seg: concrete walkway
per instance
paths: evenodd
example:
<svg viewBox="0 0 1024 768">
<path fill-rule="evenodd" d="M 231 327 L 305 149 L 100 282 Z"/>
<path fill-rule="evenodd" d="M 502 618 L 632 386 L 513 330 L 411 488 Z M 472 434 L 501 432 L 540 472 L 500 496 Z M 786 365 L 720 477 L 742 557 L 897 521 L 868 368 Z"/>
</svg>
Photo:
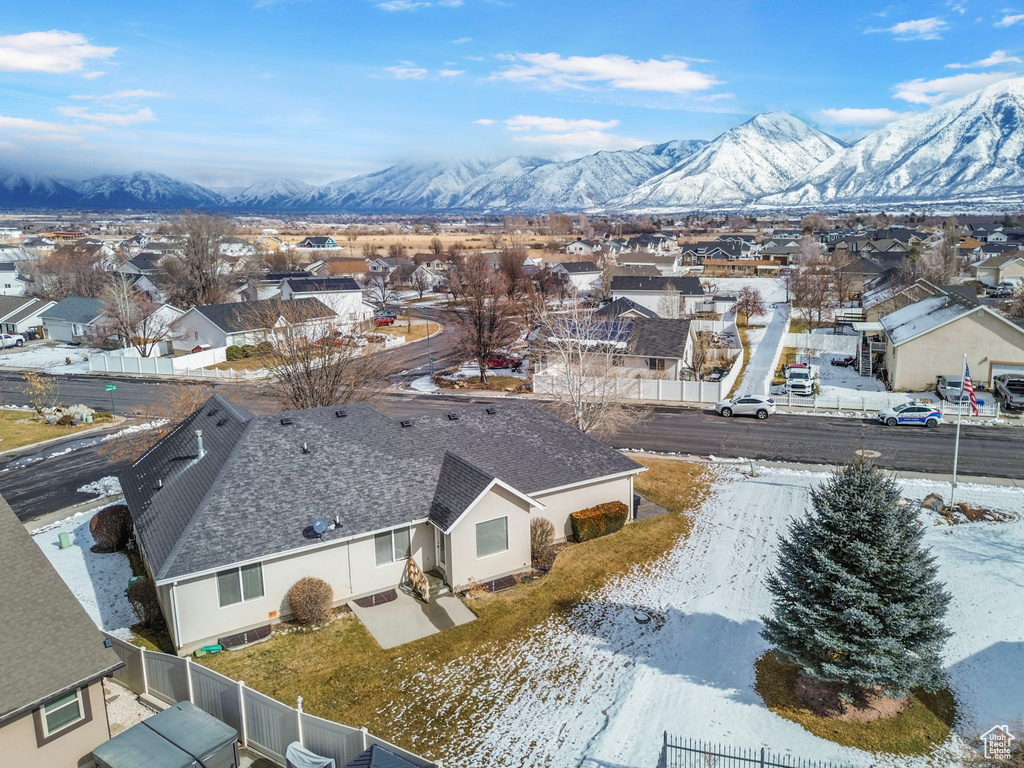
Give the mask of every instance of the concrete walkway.
<svg viewBox="0 0 1024 768">
<path fill-rule="evenodd" d="M 765 329 L 755 329 L 748 334 L 749 356 L 742 381 L 736 391 L 736 395 L 755 394 L 768 395 L 781 348 L 782 336 L 786 329 L 789 312 L 789 306 L 785 304 L 778 304 L 768 314 L 768 320 Z"/>
<path fill-rule="evenodd" d="M 451 593 L 433 597 L 428 604 L 410 594 L 407 587 L 401 587 L 396 590 L 398 596 L 396 600 L 369 608 L 363 608 L 350 601 L 348 605 L 383 649 L 389 649 L 439 632 L 446 629 L 473 621 L 477 616 Z"/>
</svg>

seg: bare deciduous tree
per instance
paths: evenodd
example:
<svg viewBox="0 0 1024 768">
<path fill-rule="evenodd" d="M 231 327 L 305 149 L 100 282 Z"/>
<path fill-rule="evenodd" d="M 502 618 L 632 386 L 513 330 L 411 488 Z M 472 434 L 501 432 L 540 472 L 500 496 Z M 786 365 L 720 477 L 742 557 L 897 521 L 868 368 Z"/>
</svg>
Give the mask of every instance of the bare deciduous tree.
<svg viewBox="0 0 1024 768">
<path fill-rule="evenodd" d="M 605 321 L 575 303 L 565 312 L 546 315 L 538 328 L 533 356 L 552 376 L 555 382 L 551 392 L 551 411 L 581 431 L 599 436 L 606 436 L 641 422 L 648 415 L 645 409 L 628 405 L 627 395 L 635 380 L 623 374 L 622 362 L 633 346 L 629 338 L 624 338 L 623 325 Z"/>
<path fill-rule="evenodd" d="M 384 309 L 390 304 L 399 302 L 399 295 L 394 277 L 394 272 L 377 272 L 366 275 L 366 301 L 378 309 Z"/>
<path fill-rule="evenodd" d="M 521 332 L 519 321 L 519 306 L 509 298 L 508 287 L 504 276 L 493 271 L 483 255 L 469 257 L 464 264 L 450 271 L 449 281 L 453 294 L 458 297 L 458 305 L 451 315 L 456 347 L 465 355 L 478 363 L 480 372 L 480 383 L 487 384 L 487 359 L 495 352 L 517 340 Z"/>
<path fill-rule="evenodd" d="M 682 300 L 677 289 L 673 285 L 669 285 L 660 293 L 658 304 L 658 315 L 663 318 L 674 319 L 679 319 L 682 315 Z"/>
<path fill-rule="evenodd" d="M 687 367 L 692 373 L 695 379 L 700 380 L 706 371 L 711 358 L 712 342 L 712 337 L 710 332 L 706 331 L 698 331 L 692 335 L 691 352 Z"/>
<path fill-rule="evenodd" d="M 424 268 L 420 268 L 412 273 L 409 284 L 411 288 L 417 292 L 418 297 L 422 299 L 424 294 L 433 287 L 433 281 Z"/>
<path fill-rule="evenodd" d="M 130 276 L 119 273 L 112 273 L 105 296 L 104 322 L 101 326 L 102 336 L 117 335 L 125 347 L 133 346 L 141 357 L 150 357 L 160 344 L 173 337 L 173 313 L 161 310 L 161 305 L 136 288 Z"/>
<path fill-rule="evenodd" d="M 31 405 L 38 415 L 42 415 L 45 409 L 56 407 L 60 394 L 60 388 L 58 378 L 34 372 L 25 372 L 24 376 L 25 382 L 22 388 Z"/>
<path fill-rule="evenodd" d="M 444 252 L 444 246 L 440 238 L 435 236 L 431 240 L 429 246 L 430 252 L 436 256 L 441 256 Z"/>
<path fill-rule="evenodd" d="M 104 268 L 105 257 L 101 248 L 89 245 L 70 244 L 57 248 L 54 252 L 35 262 L 30 262 L 25 265 L 28 276 L 35 282 L 34 291 L 55 300 L 75 296 L 95 298 L 101 297 L 106 286 L 108 274 Z"/>
<path fill-rule="evenodd" d="M 750 286 L 745 286 L 741 290 L 735 303 L 735 309 L 738 316 L 742 315 L 744 319 L 743 324 L 747 325 L 752 317 L 765 315 L 766 310 L 762 295 L 759 290 Z"/>
<path fill-rule="evenodd" d="M 182 255 L 164 257 L 160 265 L 169 278 L 168 297 L 173 304 L 186 308 L 197 305 L 219 304 L 228 301 L 236 270 L 221 259 L 220 248 L 225 239 L 234 233 L 234 224 L 226 218 L 203 213 L 185 212 L 172 223 L 172 231 L 182 239 Z"/>
</svg>

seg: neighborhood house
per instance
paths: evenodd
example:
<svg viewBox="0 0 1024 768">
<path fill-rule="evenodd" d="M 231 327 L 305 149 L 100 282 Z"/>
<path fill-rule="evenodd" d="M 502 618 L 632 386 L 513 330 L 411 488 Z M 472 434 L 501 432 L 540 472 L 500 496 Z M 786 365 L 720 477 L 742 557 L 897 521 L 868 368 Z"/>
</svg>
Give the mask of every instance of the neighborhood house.
<svg viewBox="0 0 1024 768">
<path fill-rule="evenodd" d="M 120 478 L 135 525 L 141 553 L 155 583 L 175 648 L 182 654 L 242 631 L 260 629 L 291 615 L 286 593 L 301 577 L 316 576 L 332 584 L 336 604 L 394 588 L 407 580 L 410 562 L 456 589 L 531 569 L 530 520 L 537 515 L 552 521 L 559 541 L 571 535 L 570 514 L 606 502 L 632 503 L 633 477 L 645 468 L 529 403 L 513 402 L 395 420 L 364 403 L 257 416 L 215 395 L 132 465 Z M 319 517 L 332 523 L 320 536 L 312 526 Z"/>
</svg>

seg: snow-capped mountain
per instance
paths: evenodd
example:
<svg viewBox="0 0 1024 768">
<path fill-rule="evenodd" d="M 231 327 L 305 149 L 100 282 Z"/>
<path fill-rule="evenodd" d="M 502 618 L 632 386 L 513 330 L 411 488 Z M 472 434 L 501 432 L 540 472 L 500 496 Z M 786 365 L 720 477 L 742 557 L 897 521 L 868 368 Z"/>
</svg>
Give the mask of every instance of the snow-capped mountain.
<svg viewBox="0 0 1024 768">
<path fill-rule="evenodd" d="M 51 207 L 58 208 L 70 206 L 77 202 L 79 195 L 66 183 L 38 174 L 29 174 L 12 173 L 0 176 L 0 207 L 19 208 L 42 208 Z"/>
<path fill-rule="evenodd" d="M 300 180 L 280 178 L 257 182 L 246 187 L 217 190 L 230 206 L 245 210 L 280 210 L 290 207 L 295 200 L 303 198 L 315 189 L 312 185 Z"/>
<path fill-rule="evenodd" d="M 775 112 L 758 115 L 745 123 L 729 130 L 673 167 L 609 202 L 608 207 L 623 210 L 676 210 L 735 206 L 749 202 L 771 192 L 786 189 L 810 170 L 845 147 L 844 143 L 788 114 Z"/>
<path fill-rule="evenodd" d="M 938 201 L 1009 198 L 1019 200 L 1024 196 L 1024 77 L 1001 81 L 952 102 L 879 129 L 842 152 L 833 155 L 783 193 L 766 198 L 764 203 L 789 206 L 837 202 Z"/>
<path fill-rule="evenodd" d="M 80 196 L 76 204 L 83 207 L 106 208 L 164 209 L 203 208 L 222 207 L 225 203 L 224 198 L 217 193 L 196 184 L 180 181 L 160 173 L 141 171 L 123 175 L 103 175 L 87 179 L 75 186 L 75 190 Z"/>
</svg>

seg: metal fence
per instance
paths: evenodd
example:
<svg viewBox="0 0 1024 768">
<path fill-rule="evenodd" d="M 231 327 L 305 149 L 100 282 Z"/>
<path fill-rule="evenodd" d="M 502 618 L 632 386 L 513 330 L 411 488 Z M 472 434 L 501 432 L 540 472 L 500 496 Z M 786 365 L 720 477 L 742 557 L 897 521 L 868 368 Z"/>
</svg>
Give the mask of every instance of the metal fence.
<svg viewBox="0 0 1024 768">
<path fill-rule="evenodd" d="M 830 761 L 812 760 L 785 755 L 773 755 L 768 748 L 738 748 L 690 739 L 671 736 L 665 732 L 660 759 L 658 764 L 659 768 L 845 768 L 847 767 Z"/>
<path fill-rule="evenodd" d="M 398 747 L 369 733 L 365 728 L 353 728 L 303 712 L 301 696 L 296 707 L 289 706 L 214 671 L 195 663 L 191 659 L 147 650 L 108 635 L 113 642 L 113 648 L 125 666 L 112 674 L 114 679 L 137 694 L 150 696 L 170 704 L 186 700 L 236 729 L 242 745 L 278 763 L 283 763 L 287 745 L 296 741 L 316 753 L 334 759 L 339 766 L 345 765 L 370 746 L 378 745 L 420 768 L 441 768 L 441 762 L 433 762 Z"/>
</svg>

